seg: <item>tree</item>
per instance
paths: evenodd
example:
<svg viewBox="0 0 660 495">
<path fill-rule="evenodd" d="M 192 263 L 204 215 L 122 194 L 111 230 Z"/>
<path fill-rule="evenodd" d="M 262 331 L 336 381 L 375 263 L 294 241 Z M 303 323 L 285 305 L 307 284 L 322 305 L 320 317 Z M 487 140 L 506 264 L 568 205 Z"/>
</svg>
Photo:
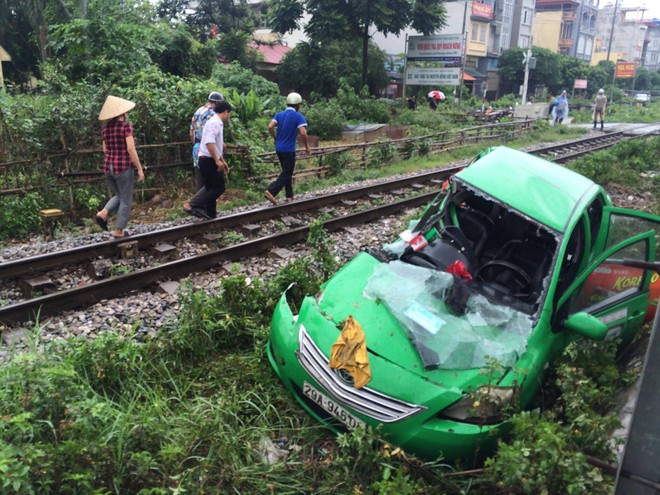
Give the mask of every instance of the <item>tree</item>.
<svg viewBox="0 0 660 495">
<path fill-rule="evenodd" d="M 183 17 L 195 37 L 202 42 L 217 37 L 219 53 L 228 61 L 238 61 L 247 68 L 255 66 L 255 55 L 247 46 L 250 36 L 254 30 L 256 13 L 245 0 L 199 0 L 197 6 L 193 12 Z M 164 8 L 175 0 L 164 0 L 161 5 L 161 10 L 168 11 Z"/>
<path fill-rule="evenodd" d="M 293 89 L 307 96 L 312 92 L 327 98 L 335 96 L 339 87 L 339 80 L 342 76 L 357 94 L 363 86 L 361 81 L 359 41 L 355 40 L 322 43 L 303 42 L 299 44 L 285 56 L 277 70 L 280 86 L 285 93 Z M 367 81 L 370 94 L 376 94 L 387 84 L 388 80 L 384 65 L 387 59 L 386 54 L 371 41 L 369 48 L 369 67 Z"/>
<path fill-rule="evenodd" d="M 367 84 L 369 41 L 371 37 L 370 30 L 387 34 L 399 34 L 408 26 L 426 35 L 430 34 L 446 25 L 446 12 L 442 0 L 271 0 L 271 28 L 276 32 L 283 34 L 298 28 L 303 15 L 306 11 L 311 17 L 305 28 L 305 32 L 314 43 L 320 43 L 339 40 L 358 39 L 362 42 L 361 56 L 362 60 L 362 84 Z"/>
<path fill-rule="evenodd" d="M 536 68 L 529 71 L 529 79 L 528 83 L 530 88 L 537 86 L 546 86 L 553 93 L 559 92 L 564 84 L 561 78 L 559 59 L 557 54 L 547 49 L 533 46 L 532 50 L 533 56 L 537 58 Z M 500 94 L 512 93 L 517 94 L 519 86 L 523 84 L 524 78 L 523 49 L 518 47 L 509 49 L 502 53 L 498 61 L 498 72 L 500 80 Z"/>
<path fill-rule="evenodd" d="M 73 81 L 87 80 L 93 82 L 106 80 L 110 82 L 116 81 L 131 73 L 144 69 L 153 64 L 149 51 L 153 49 L 154 37 L 154 29 L 151 16 L 153 12 L 149 4 L 125 0 L 116 0 L 109 2 L 102 0 L 95 0 L 90 3 L 87 18 L 75 18 L 69 22 L 53 26 L 49 34 L 49 46 L 56 56 L 48 61 L 49 68 Z"/>
</svg>

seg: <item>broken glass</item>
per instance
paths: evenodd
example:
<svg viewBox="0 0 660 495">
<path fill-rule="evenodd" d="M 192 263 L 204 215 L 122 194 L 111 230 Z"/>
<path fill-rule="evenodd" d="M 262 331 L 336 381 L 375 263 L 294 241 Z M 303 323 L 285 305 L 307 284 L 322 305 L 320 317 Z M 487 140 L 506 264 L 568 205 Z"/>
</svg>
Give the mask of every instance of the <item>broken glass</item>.
<svg viewBox="0 0 660 495">
<path fill-rule="evenodd" d="M 416 348 L 426 369 L 466 369 L 486 366 L 490 359 L 495 359 L 505 366 L 511 366 L 526 349 L 527 340 L 533 328 L 533 321 L 528 315 L 506 306 L 493 304 L 483 296 L 470 291 L 464 314 L 455 314 L 446 301 L 454 284 L 467 283 L 446 272 L 412 265 L 397 260 L 389 263 L 383 263 L 376 266 L 364 290 L 364 296 L 369 299 L 381 301 L 401 324 Z"/>
</svg>

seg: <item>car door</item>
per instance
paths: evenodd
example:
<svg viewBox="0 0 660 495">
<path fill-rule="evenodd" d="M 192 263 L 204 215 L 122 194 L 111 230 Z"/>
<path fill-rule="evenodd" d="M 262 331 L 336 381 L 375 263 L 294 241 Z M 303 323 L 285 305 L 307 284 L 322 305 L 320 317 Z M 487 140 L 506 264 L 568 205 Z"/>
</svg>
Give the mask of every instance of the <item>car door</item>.
<svg viewBox="0 0 660 495">
<path fill-rule="evenodd" d="M 560 299 L 558 306 L 563 314 L 570 315 L 584 311 L 598 318 L 608 326 L 607 338 L 621 338 L 623 345 L 627 344 L 645 321 L 649 305 L 649 286 L 653 275 L 652 271 L 625 265 L 626 260 L 654 262 L 656 252 L 657 236 L 654 228 L 632 236 L 607 248 L 590 266 L 577 277 Z"/>
</svg>

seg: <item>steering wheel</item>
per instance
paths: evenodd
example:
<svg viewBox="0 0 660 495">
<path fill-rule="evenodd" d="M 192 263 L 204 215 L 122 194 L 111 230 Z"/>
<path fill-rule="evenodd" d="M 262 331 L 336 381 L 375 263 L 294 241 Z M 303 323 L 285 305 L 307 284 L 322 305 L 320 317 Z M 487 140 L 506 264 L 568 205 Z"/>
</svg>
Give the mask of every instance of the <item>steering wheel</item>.
<svg viewBox="0 0 660 495">
<path fill-rule="evenodd" d="M 480 267 L 476 279 L 491 285 L 500 292 L 509 291 L 513 292 L 513 295 L 523 295 L 531 284 L 531 280 L 528 274 L 520 267 L 504 260 L 493 260 Z"/>
</svg>

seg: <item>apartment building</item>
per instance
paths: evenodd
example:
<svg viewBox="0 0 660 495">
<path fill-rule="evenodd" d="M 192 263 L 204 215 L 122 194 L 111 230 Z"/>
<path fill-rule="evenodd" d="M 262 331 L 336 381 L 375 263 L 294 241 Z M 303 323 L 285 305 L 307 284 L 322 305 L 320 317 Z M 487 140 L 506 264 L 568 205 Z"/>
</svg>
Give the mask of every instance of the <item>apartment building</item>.
<svg viewBox="0 0 660 495">
<path fill-rule="evenodd" d="M 609 52 L 609 60 L 613 62 L 620 60 L 637 63 L 639 65 L 643 65 L 645 61 L 644 52 L 646 44 L 651 40 L 647 37 L 649 28 L 639 15 L 638 9 L 608 7 L 599 11 L 597 22 L 597 43 L 594 50 L 592 63 L 596 64 L 602 60 L 606 60 Z"/>
<path fill-rule="evenodd" d="M 575 57 L 586 62 L 590 62 L 595 42 L 596 34 L 601 32 L 597 26 L 599 0 L 536 0 L 532 33 L 535 46 L 543 47 L 562 54 Z"/>
</svg>

